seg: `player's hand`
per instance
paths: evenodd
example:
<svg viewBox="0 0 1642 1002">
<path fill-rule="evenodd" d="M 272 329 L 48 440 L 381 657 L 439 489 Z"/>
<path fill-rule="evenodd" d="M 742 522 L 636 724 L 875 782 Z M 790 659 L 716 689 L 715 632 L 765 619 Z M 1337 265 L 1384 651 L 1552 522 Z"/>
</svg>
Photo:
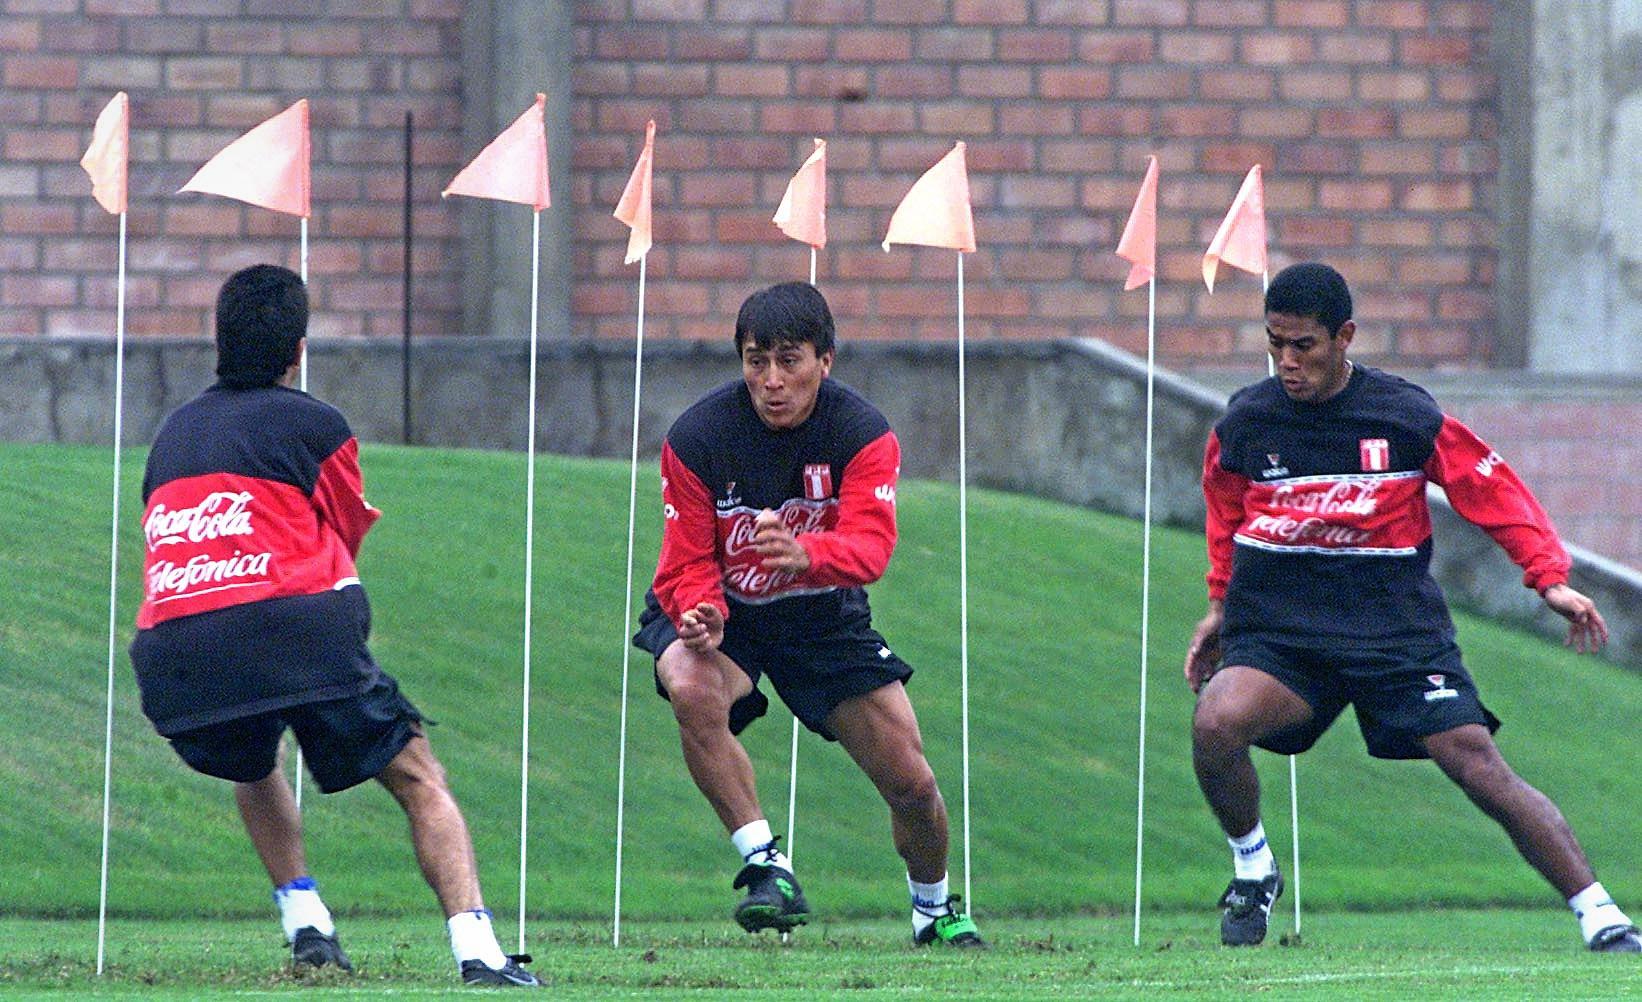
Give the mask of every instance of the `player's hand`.
<svg viewBox="0 0 1642 1002">
<path fill-rule="evenodd" d="M 753 549 L 763 557 L 762 566 L 772 570 L 801 574 L 810 569 L 810 560 L 807 552 L 798 542 L 795 536 L 776 513 L 766 508 L 754 520 Z"/>
<path fill-rule="evenodd" d="M 1223 621 L 1223 604 L 1219 601 L 1210 601 L 1208 614 L 1196 625 L 1185 660 L 1184 671 L 1185 678 L 1192 692 L 1196 693 L 1218 669 L 1222 655 L 1220 631 Z"/>
<path fill-rule="evenodd" d="M 709 653 L 718 649 L 722 641 L 725 621 L 722 612 L 715 606 L 709 603 L 700 603 L 696 608 L 683 612 L 678 628 L 679 638 L 687 648 L 698 653 Z"/>
<path fill-rule="evenodd" d="M 1608 629 L 1593 600 L 1564 584 L 1557 584 L 1546 589 L 1542 597 L 1549 607 L 1571 623 L 1564 644 L 1582 653 L 1599 651 L 1609 638 Z"/>
</svg>

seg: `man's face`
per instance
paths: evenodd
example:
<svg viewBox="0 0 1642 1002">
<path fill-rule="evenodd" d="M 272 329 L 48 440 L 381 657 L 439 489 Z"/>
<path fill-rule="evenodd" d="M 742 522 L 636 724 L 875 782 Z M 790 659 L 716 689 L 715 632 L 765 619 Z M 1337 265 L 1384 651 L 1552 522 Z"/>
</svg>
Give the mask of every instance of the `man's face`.
<svg viewBox="0 0 1642 1002">
<path fill-rule="evenodd" d="M 1311 403 L 1322 402 L 1343 389 L 1349 377 L 1346 361 L 1346 350 L 1354 335 L 1354 322 L 1348 319 L 1332 337 L 1324 326 L 1315 318 L 1273 312 L 1267 314 L 1268 350 L 1274 362 L 1275 373 L 1287 395 L 1293 400 Z"/>
<path fill-rule="evenodd" d="M 828 376 L 833 358 L 832 351 L 817 357 L 813 343 L 792 341 L 778 342 L 769 349 L 760 348 L 749 338 L 742 351 L 743 377 L 749 390 L 755 410 L 762 421 L 772 429 L 791 429 L 801 424 L 813 413 L 821 381 Z"/>
</svg>

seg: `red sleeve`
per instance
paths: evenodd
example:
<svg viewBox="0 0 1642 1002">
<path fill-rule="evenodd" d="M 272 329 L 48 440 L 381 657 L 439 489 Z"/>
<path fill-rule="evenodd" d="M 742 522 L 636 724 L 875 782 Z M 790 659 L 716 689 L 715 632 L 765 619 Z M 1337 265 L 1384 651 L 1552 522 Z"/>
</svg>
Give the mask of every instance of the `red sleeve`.
<svg viewBox="0 0 1642 1002">
<path fill-rule="evenodd" d="M 1210 567 L 1206 577 L 1210 600 L 1218 600 L 1224 597 L 1230 579 L 1234 547 L 1233 536 L 1245 517 L 1244 496 L 1249 482 L 1247 478 L 1227 471 L 1221 465 L 1221 451 L 1217 433 L 1212 430 L 1205 451 L 1202 479 L 1202 486 L 1206 503 L 1206 538 Z"/>
<path fill-rule="evenodd" d="M 886 570 L 897 540 L 895 494 L 900 462 L 899 443 L 892 431 L 888 431 L 858 451 L 845 468 L 839 491 L 839 516 L 834 530 L 797 536 L 808 555 L 812 566 L 798 579 L 803 585 L 854 587 L 877 581 Z"/>
<path fill-rule="evenodd" d="M 363 493 L 363 478 L 358 456 L 358 440 L 351 437 L 321 464 L 314 491 L 313 500 L 320 522 L 331 527 L 340 538 L 351 556 L 357 557 L 363 538 L 381 515 L 380 511 L 367 503 Z"/>
<path fill-rule="evenodd" d="M 1548 515 L 1525 485 L 1499 454 L 1456 419 L 1446 414 L 1424 472 L 1430 481 L 1443 487 L 1453 508 L 1463 517 L 1485 530 L 1524 571 L 1523 584 L 1538 591 L 1567 582 L 1570 560 Z"/>
<path fill-rule="evenodd" d="M 682 613 L 704 602 L 714 605 L 728 617 L 729 611 L 722 587 L 716 549 L 716 515 L 711 495 L 699 477 L 678 458 L 668 443 L 664 443 L 661 459 L 662 491 L 664 522 L 660 555 L 652 586 L 661 607 L 676 625 Z"/>
</svg>

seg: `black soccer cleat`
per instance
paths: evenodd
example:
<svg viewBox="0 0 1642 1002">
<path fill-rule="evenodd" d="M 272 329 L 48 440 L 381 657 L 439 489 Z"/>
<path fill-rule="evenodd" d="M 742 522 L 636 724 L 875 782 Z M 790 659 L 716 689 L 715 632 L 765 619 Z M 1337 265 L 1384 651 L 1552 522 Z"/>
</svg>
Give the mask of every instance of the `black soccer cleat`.
<svg viewBox="0 0 1642 1002">
<path fill-rule="evenodd" d="M 1602 929 L 1593 936 L 1588 945 L 1590 950 L 1594 952 L 1627 953 L 1642 953 L 1642 934 L 1635 925 L 1614 925 Z"/>
<path fill-rule="evenodd" d="M 1217 904 L 1223 908 L 1221 927 L 1222 943 L 1228 946 L 1259 945 L 1266 936 L 1270 911 L 1283 890 L 1283 880 L 1275 867 L 1271 874 L 1260 880 L 1233 879 Z"/>
<path fill-rule="evenodd" d="M 987 944 L 979 935 L 976 925 L 970 916 L 957 910 L 962 898 L 958 895 L 950 895 L 945 905 L 945 913 L 935 917 L 933 922 L 914 935 L 914 946 L 922 946 L 941 943 L 957 948 L 986 948 Z"/>
<path fill-rule="evenodd" d="M 795 877 L 789 870 L 769 864 L 749 863 L 739 871 L 732 885 L 734 889 L 747 888 L 748 894 L 735 908 L 734 920 L 750 934 L 770 927 L 784 933 L 807 921 L 809 908 Z"/>
<path fill-rule="evenodd" d="M 540 987 L 541 983 L 536 976 L 524 969 L 521 965 L 532 961 L 531 955 L 507 955 L 505 965 L 501 969 L 492 968 L 479 959 L 464 960 L 461 964 L 461 976 L 464 984 L 486 987 Z"/>
<path fill-rule="evenodd" d="M 341 948 L 336 935 L 321 934 L 316 927 L 306 926 L 296 931 L 291 942 L 292 961 L 293 967 L 307 966 L 317 968 L 333 965 L 344 971 L 353 971 L 353 966 Z"/>
</svg>

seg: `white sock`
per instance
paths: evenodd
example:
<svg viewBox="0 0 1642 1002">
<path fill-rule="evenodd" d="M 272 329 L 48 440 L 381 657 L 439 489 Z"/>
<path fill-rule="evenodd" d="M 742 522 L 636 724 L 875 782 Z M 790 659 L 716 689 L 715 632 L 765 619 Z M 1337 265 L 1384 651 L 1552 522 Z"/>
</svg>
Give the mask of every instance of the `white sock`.
<svg viewBox="0 0 1642 1002">
<path fill-rule="evenodd" d="M 1633 924 L 1624 912 L 1619 909 L 1601 883 L 1597 881 L 1567 900 L 1580 924 L 1582 936 L 1588 943 L 1599 932 L 1611 926 Z"/>
<path fill-rule="evenodd" d="M 312 926 L 325 936 L 335 935 L 335 927 L 330 913 L 317 892 L 317 886 L 311 877 L 303 876 L 274 890 L 273 898 L 280 911 L 283 929 L 288 942 L 293 941 L 297 930 Z"/>
<path fill-rule="evenodd" d="M 452 951 L 458 967 L 466 960 L 479 960 L 492 970 L 499 970 L 506 965 L 507 959 L 495 936 L 489 911 L 482 909 L 459 912 L 447 920 Z"/>
<path fill-rule="evenodd" d="M 930 883 L 917 882 L 909 874 L 907 879 L 912 905 L 912 923 L 915 936 L 933 923 L 937 917 L 947 914 L 950 910 L 950 897 L 948 887 L 948 877 L 944 874 L 938 882 Z"/>
<path fill-rule="evenodd" d="M 778 849 L 767 819 L 759 819 L 743 826 L 732 833 L 731 840 L 743 862 L 777 866 L 792 872 L 792 864 L 789 858 Z"/>
<path fill-rule="evenodd" d="M 1263 823 L 1258 823 L 1249 833 L 1241 837 L 1227 837 L 1233 852 L 1235 878 L 1248 880 L 1260 880 L 1272 874 L 1276 868 L 1275 858 L 1271 851 L 1264 832 Z"/>
</svg>

